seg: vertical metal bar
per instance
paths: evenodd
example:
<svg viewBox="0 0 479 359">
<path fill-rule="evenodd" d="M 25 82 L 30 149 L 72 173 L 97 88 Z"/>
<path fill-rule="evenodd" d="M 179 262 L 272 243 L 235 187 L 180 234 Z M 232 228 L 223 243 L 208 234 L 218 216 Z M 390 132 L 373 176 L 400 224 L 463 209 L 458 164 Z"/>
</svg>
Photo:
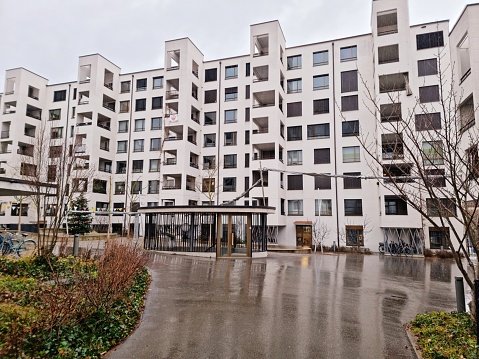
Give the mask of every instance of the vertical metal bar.
<svg viewBox="0 0 479 359">
<path fill-rule="evenodd" d="M 252 228 L 251 221 L 252 223 L 251 218 L 252 214 L 248 212 L 247 217 L 246 230 L 247 250 L 247 255 L 248 257 L 252 257 L 252 243 L 251 228 Z"/>
<path fill-rule="evenodd" d="M 466 311 L 465 303 L 464 286 L 463 277 L 457 277 L 456 275 L 455 280 L 456 301 L 457 305 L 457 312 L 461 313 Z"/>
</svg>

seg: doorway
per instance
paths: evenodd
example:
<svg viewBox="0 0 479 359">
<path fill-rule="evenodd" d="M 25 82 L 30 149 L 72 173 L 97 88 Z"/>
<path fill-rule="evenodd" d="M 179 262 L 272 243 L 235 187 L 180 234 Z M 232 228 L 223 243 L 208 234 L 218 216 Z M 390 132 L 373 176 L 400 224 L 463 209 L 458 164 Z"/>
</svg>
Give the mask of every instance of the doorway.
<svg viewBox="0 0 479 359">
<path fill-rule="evenodd" d="M 312 245 L 312 225 L 296 225 L 296 245 L 298 246 L 307 247 L 311 247 Z"/>
</svg>

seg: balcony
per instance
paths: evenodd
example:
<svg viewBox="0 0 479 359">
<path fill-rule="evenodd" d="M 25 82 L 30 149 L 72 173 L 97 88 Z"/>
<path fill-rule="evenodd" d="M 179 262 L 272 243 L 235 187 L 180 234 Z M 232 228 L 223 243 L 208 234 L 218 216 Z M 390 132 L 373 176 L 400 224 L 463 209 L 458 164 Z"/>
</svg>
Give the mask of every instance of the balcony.
<svg viewBox="0 0 479 359">
<path fill-rule="evenodd" d="M 259 82 L 268 81 L 269 77 L 269 69 L 268 65 L 265 65 L 263 66 L 254 67 L 253 70 L 253 82 Z"/>
<path fill-rule="evenodd" d="M 179 98 L 179 91 L 177 90 L 169 90 L 171 91 L 166 91 L 165 96 L 166 94 L 166 100 L 174 100 Z"/>
<path fill-rule="evenodd" d="M 197 163 L 191 162 L 190 163 L 190 167 L 192 167 L 198 169 L 199 167 Z"/>
<path fill-rule="evenodd" d="M 253 160 L 266 160 L 275 159 L 275 155 L 274 151 L 270 152 L 271 151 L 265 151 L 258 153 L 259 152 L 254 153 Z"/>
<path fill-rule="evenodd" d="M 176 165 L 177 163 L 177 158 L 166 158 L 164 162 L 163 161 L 163 165 Z"/>
<path fill-rule="evenodd" d="M 27 105 L 26 114 L 26 116 L 37 119 L 37 120 L 41 120 L 42 110 L 33 106 L 29 105 Z"/>
<path fill-rule="evenodd" d="M 253 108 L 257 108 L 273 106 L 275 105 L 275 91 L 264 91 L 260 92 L 257 92 L 253 94 Z"/>
<path fill-rule="evenodd" d="M 11 101 L 13 102 L 5 102 L 4 105 L 4 109 L 3 114 L 12 114 L 16 113 L 16 101 Z"/>
<path fill-rule="evenodd" d="M 0 136 L 1 139 L 5 139 L 10 137 L 10 131 L 8 130 L 4 130 L 6 131 L 1 131 Z"/>
</svg>

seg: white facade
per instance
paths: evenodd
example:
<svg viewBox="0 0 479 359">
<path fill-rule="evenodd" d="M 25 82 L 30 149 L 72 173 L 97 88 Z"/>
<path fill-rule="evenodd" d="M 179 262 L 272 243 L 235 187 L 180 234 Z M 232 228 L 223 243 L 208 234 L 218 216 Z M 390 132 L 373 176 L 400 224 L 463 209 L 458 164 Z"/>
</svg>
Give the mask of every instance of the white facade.
<svg viewBox="0 0 479 359">
<path fill-rule="evenodd" d="M 375 251 L 388 229 L 424 229 L 426 249 L 430 246 L 428 228 L 419 214 L 408 208 L 407 214 L 387 215 L 385 199 L 391 195 L 374 179 L 346 182 L 342 176 L 371 176 L 370 160 L 361 147 L 355 132 L 359 123 L 362 133 L 378 139 L 377 152 L 381 156 L 381 130 L 368 105 L 372 99 L 383 105 L 391 102 L 390 93 L 381 91 L 382 79 L 392 79 L 386 75 L 406 74 L 406 89 L 396 92 L 403 113 L 414 111 L 421 87 L 439 85 L 438 76 L 418 76 L 418 61 L 435 58 L 440 50 L 445 78 L 451 77 L 451 63 L 462 63 L 456 84 L 476 98 L 475 80 L 479 53 L 475 40 L 479 35 L 479 24 L 473 21 L 479 14 L 479 5 L 468 6 L 451 33 L 447 21 L 410 26 L 407 0 L 373 0 L 372 5 L 372 33 L 288 48 L 279 22 L 275 21 L 252 25 L 250 29 L 250 54 L 207 62 L 199 49 L 187 38 L 167 41 L 165 47 L 165 68 L 125 74 L 116 65 L 97 54 L 79 57 L 78 78 L 72 82 L 49 85 L 47 80 L 22 68 L 6 71 L 5 91 L 1 97 L 0 179 L 20 178 L 21 153 L 27 153 L 41 122 L 52 128 L 62 128 L 59 141 L 66 140 L 84 155 L 97 181 L 89 181 L 86 193 L 91 207 L 133 210 L 138 206 L 202 204 L 210 199 L 202 192 L 202 180 L 209 177 L 208 164 L 213 157 L 219 169 L 214 172 L 214 202 L 219 204 L 237 198 L 260 178 L 260 168 L 268 168 L 269 172 L 263 172 L 265 187 L 258 186 L 236 202 L 241 205 L 266 205 L 276 207 L 276 213 L 267 217 L 271 239 L 285 245 L 296 245 L 303 227 L 318 219 L 316 207 L 319 200 L 324 201 L 320 220 L 332 230 L 325 244 L 331 245 L 345 239 L 346 226 L 367 226 L 365 246 Z M 19 200 L 7 195 L 1 197 L 0 224 L 16 225 L 18 219 L 11 207 Z M 444 44 L 419 49 L 417 34 L 442 33 Z M 458 59 L 459 45 L 467 33 L 469 37 L 469 58 Z M 30 204 L 24 223 L 34 223 L 34 210 Z M 331 179 L 304 175 L 294 173 L 332 174 Z M 113 222 L 123 223 L 121 217 L 113 217 Z M 471 75 L 460 81 L 468 68 Z M 437 103 L 426 103 L 432 110 Z M 133 187 L 140 193 L 130 194 Z"/>
</svg>

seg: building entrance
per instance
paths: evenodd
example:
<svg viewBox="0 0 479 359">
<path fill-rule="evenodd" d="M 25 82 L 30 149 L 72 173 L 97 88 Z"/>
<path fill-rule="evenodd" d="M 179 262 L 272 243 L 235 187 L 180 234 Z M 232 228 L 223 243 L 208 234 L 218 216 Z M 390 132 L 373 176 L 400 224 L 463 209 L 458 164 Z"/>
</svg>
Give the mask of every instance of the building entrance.
<svg viewBox="0 0 479 359">
<path fill-rule="evenodd" d="M 312 245 L 312 225 L 298 225 L 297 223 L 296 228 L 296 245 L 299 246 L 311 247 Z"/>
</svg>

